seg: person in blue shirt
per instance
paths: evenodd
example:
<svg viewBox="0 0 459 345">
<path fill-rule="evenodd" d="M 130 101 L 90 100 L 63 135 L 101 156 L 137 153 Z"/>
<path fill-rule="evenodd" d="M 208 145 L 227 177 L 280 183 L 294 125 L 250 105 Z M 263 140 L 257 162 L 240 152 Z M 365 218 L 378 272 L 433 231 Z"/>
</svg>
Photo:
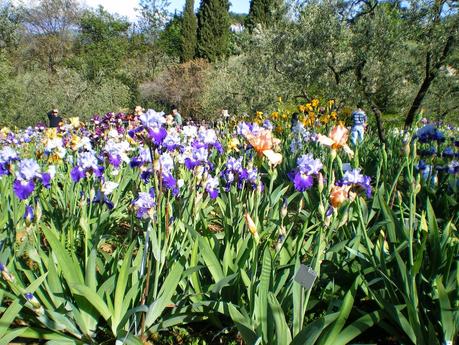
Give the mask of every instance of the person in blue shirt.
<svg viewBox="0 0 459 345">
<path fill-rule="evenodd" d="M 351 131 L 351 143 L 354 145 L 363 141 L 364 136 L 364 132 L 367 124 L 367 118 L 366 113 L 362 110 L 360 106 L 352 113 L 352 115 L 353 125 Z"/>
<path fill-rule="evenodd" d="M 58 114 L 59 113 L 58 109 L 54 109 L 47 113 L 47 114 L 49 121 L 49 127 L 52 128 L 57 128 L 63 120 Z"/>
</svg>

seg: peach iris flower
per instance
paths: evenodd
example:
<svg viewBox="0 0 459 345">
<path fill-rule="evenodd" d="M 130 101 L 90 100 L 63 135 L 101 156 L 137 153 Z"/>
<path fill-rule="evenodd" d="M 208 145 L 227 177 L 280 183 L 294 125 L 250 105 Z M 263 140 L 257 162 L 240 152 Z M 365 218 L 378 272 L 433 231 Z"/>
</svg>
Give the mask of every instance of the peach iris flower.
<svg viewBox="0 0 459 345">
<path fill-rule="evenodd" d="M 278 139 L 273 138 L 271 131 L 263 129 L 256 135 L 250 133 L 246 133 L 245 137 L 259 155 L 262 156 L 262 155 L 266 156 L 271 164 L 275 166 L 282 162 L 282 155 L 273 151 L 273 146 L 279 144 Z"/>
<path fill-rule="evenodd" d="M 333 186 L 333 187 L 330 194 L 330 204 L 335 208 L 339 208 L 348 198 L 348 194 L 349 190 L 348 186 Z"/>
<path fill-rule="evenodd" d="M 323 145 L 330 146 L 332 150 L 337 150 L 343 148 L 346 153 L 351 156 L 353 155 L 353 152 L 347 144 L 347 141 L 349 136 L 349 132 L 347 128 L 343 126 L 339 125 L 332 128 L 330 132 L 328 137 L 319 133 L 318 137 L 318 141 Z"/>
<path fill-rule="evenodd" d="M 356 196 L 355 192 L 351 191 L 351 186 L 333 186 L 330 195 L 330 204 L 335 208 L 339 208 L 346 200 L 352 201 L 354 200 Z"/>
</svg>

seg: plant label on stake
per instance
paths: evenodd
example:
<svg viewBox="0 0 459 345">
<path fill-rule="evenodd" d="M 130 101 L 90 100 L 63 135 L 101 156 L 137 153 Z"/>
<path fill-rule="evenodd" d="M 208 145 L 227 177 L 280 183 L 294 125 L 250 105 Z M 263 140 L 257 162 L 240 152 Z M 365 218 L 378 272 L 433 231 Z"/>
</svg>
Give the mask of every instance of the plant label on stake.
<svg viewBox="0 0 459 345">
<path fill-rule="evenodd" d="M 313 286 L 314 282 L 317 277 L 317 273 L 311 268 L 310 267 L 303 264 L 302 263 L 299 269 L 295 275 L 294 280 L 307 290 L 311 288 Z"/>
</svg>

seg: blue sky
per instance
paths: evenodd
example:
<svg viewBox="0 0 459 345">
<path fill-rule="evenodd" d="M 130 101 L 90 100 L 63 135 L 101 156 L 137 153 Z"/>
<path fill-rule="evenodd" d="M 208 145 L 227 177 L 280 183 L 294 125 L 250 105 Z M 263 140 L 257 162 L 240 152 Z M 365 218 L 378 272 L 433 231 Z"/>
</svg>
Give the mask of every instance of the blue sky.
<svg viewBox="0 0 459 345">
<path fill-rule="evenodd" d="M 110 12 L 119 14 L 127 17 L 133 21 L 136 19 L 137 14 L 134 8 L 138 7 L 138 0 L 82 0 L 83 3 L 90 7 L 96 7 L 101 4 L 104 8 Z M 249 7 L 249 0 L 230 0 L 231 4 L 230 11 L 238 13 L 248 13 Z M 186 0 L 170 0 L 170 11 L 173 12 L 176 10 L 178 11 L 182 11 Z M 199 6 L 200 0 L 195 0 L 196 6 L 197 8 Z"/>
</svg>

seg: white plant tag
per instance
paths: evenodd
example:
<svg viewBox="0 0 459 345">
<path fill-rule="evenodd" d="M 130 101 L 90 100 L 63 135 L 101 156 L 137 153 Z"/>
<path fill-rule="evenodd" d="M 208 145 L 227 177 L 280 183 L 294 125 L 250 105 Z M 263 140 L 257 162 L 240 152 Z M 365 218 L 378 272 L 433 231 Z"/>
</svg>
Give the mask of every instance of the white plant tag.
<svg viewBox="0 0 459 345">
<path fill-rule="evenodd" d="M 307 290 L 308 290 L 313 286 L 314 282 L 317 277 L 317 273 L 311 268 L 308 266 L 301 264 L 300 268 L 299 269 L 295 275 L 294 280 L 301 285 Z"/>
</svg>

